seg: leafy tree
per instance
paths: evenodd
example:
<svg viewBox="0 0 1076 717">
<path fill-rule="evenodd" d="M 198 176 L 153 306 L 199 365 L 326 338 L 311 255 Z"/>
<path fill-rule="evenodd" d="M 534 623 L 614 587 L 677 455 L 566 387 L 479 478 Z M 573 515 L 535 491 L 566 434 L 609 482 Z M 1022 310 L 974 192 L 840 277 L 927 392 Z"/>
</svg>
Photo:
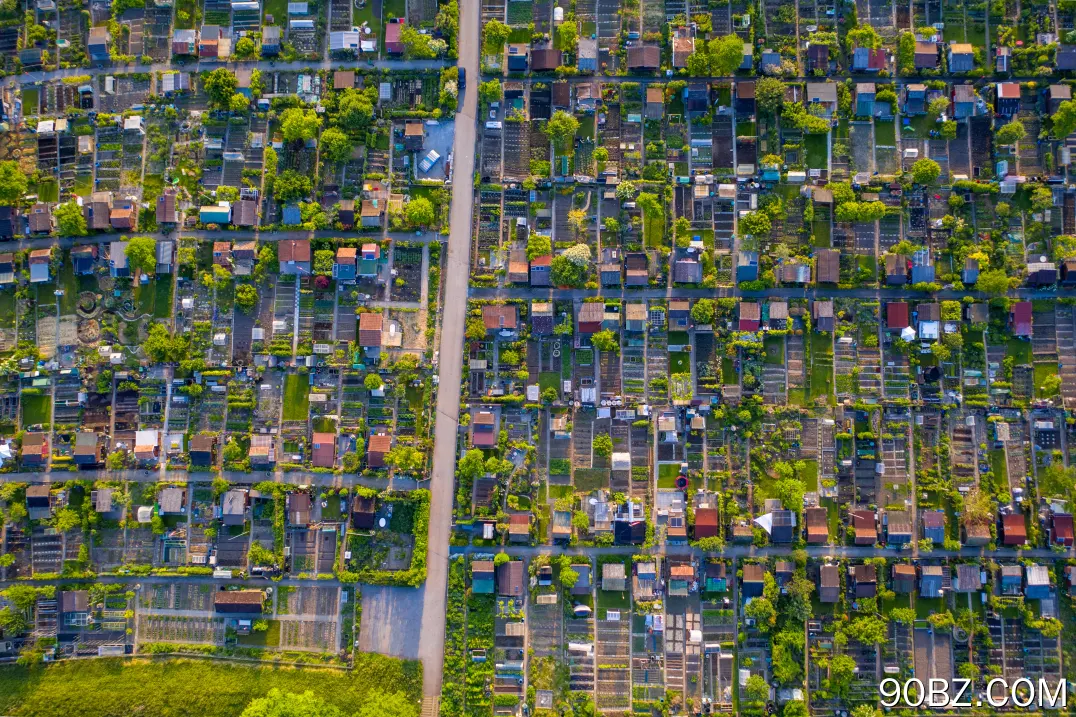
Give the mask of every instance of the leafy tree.
<svg viewBox="0 0 1076 717">
<path fill-rule="evenodd" d="M 404 473 L 414 473 L 420 471 L 425 465 L 425 454 L 413 446 L 396 446 L 385 455 L 385 464 L 391 466 Z"/>
<path fill-rule="evenodd" d="M 25 631 L 28 625 L 25 614 L 19 611 L 13 610 L 9 607 L 5 607 L 0 612 L 0 629 L 7 635 L 15 636 L 20 634 Z"/>
<path fill-rule="evenodd" d="M 255 56 L 256 48 L 254 41 L 248 37 L 241 37 L 236 43 L 234 51 L 235 56 L 240 60 L 251 59 Z"/>
<path fill-rule="evenodd" d="M 365 698 L 363 704 L 354 717 L 416 717 L 418 713 L 417 707 L 413 704 L 403 692 L 384 692 L 380 690 L 372 690 Z"/>
<path fill-rule="evenodd" d="M 886 640 L 888 626 L 886 621 L 880 617 L 869 615 L 858 617 L 850 624 L 849 633 L 862 643 L 867 644 L 873 644 L 880 643 Z"/>
<path fill-rule="evenodd" d="M 479 98 L 483 103 L 488 104 L 501 100 L 502 96 L 502 89 L 500 81 L 496 79 L 494 79 L 478 84 L 478 94 Z"/>
<path fill-rule="evenodd" d="M 252 314 L 258 303 L 258 292 L 256 287 L 250 284 L 243 283 L 237 285 L 235 293 L 235 302 L 237 307 L 246 314 Z"/>
<path fill-rule="evenodd" d="M 58 512 L 54 519 L 54 526 L 57 531 L 61 533 L 66 533 L 81 524 L 81 519 L 78 513 L 74 510 L 70 508 L 64 508 Z"/>
<path fill-rule="evenodd" d="M 893 608 L 889 614 L 891 619 L 902 624 L 910 625 L 916 618 L 915 610 L 911 608 Z"/>
<path fill-rule="evenodd" d="M 17 161 L 13 160 L 0 161 L 0 205 L 12 205 L 17 203 L 26 193 L 28 186 L 28 177 L 21 169 Z"/>
<path fill-rule="evenodd" d="M 567 589 L 572 589 L 577 583 L 580 576 L 578 572 L 570 568 L 562 568 L 560 574 L 560 581 L 563 587 Z"/>
<path fill-rule="evenodd" d="M 746 617 L 754 619 L 759 630 L 765 633 L 776 624 L 776 611 L 772 602 L 768 599 L 764 597 L 755 597 L 750 602 L 745 609 L 744 613 Z"/>
<path fill-rule="evenodd" d="M 82 209 L 73 201 L 69 201 L 58 206 L 54 211 L 59 236 L 83 236 L 87 234 L 87 225 Z"/>
<path fill-rule="evenodd" d="M 852 717 L 879 717 L 880 713 L 878 709 L 874 705 L 868 704 L 861 704 L 854 708 L 851 713 Z M 973 663 L 964 663 L 968 665 Z"/>
<path fill-rule="evenodd" d="M 941 123 L 938 128 L 939 134 L 943 139 L 950 140 L 956 139 L 957 135 L 957 123 L 953 120 L 948 120 Z"/>
<path fill-rule="evenodd" d="M 400 41 L 404 48 L 404 55 L 410 59 L 434 59 L 438 54 L 438 45 L 430 37 L 419 32 L 412 25 L 404 25 L 400 34 Z M 444 47 L 443 41 L 439 44 Z"/>
<path fill-rule="evenodd" d="M 770 692 L 770 688 L 763 677 L 758 674 L 753 674 L 748 677 L 745 686 L 744 695 L 749 702 L 762 702 L 767 700 Z M 756 601 L 752 601 L 752 605 Z"/>
<path fill-rule="evenodd" d="M 758 237 L 767 236 L 772 232 L 772 223 L 768 214 L 760 211 L 752 211 L 740 218 L 738 224 L 741 234 Z"/>
<path fill-rule="evenodd" d="M 285 110 L 280 116 L 281 130 L 284 140 L 289 142 L 310 140 L 316 137 L 322 122 L 321 118 L 316 112 L 296 107 L 292 107 Z"/>
<path fill-rule="evenodd" d="M 1031 198 L 1032 212 L 1042 212 L 1053 206 L 1053 198 L 1051 190 L 1047 187 L 1039 186 L 1032 191 Z"/>
<path fill-rule="evenodd" d="M 941 174 L 941 168 L 937 162 L 928 158 L 924 158 L 916 161 L 913 165 L 911 171 L 913 180 L 916 184 L 927 185 L 934 183 Z"/>
<path fill-rule="evenodd" d="M 829 675 L 830 685 L 831 691 L 838 695 L 842 696 L 846 694 L 852 680 L 856 666 L 855 660 L 851 657 L 845 654 L 839 654 L 831 657 L 829 666 L 830 670 Z"/>
<path fill-rule="evenodd" d="M 709 41 L 708 46 L 711 59 L 711 69 L 716 76 L 732 76 L 744 61 L 744 40 L 735 34 L 730 34 Z"/>
<path fill-rule="evenodd" d="M 1008 276 L 1004 270 L 1000 269 L 992 269 L 981 272 L 975 286 L 976 290 L 984 293 L 998 296 L 1003 295 L 1008 291 L 1010 282 Z"/>
<path fill-rule="evenodd" d="M 617 185 L 615 192 L 618 201 L 625 202 L 634 200 L 638 192 L 637 188 L 634 182 L 629 181 L 625 181 Z"/>
<path fill-rule="evenodd" d="M 314 274 L 327 275 L 331 275 L 333 269 L 334 259 L 334 252 L 330 249 L 321 249 L 314 252 L 312 269 Z"/>
<path fill-rule="evenodd" d="M 204 90 L 213 104 L 222 108 L 229 107 L 231 99 L 238 89 L 238 81 L 234 73 L 226 68 L 219 68 L 203 75 L 202 82 Z"/>
<path fill-rule="evenodd" d="M 1074 486 L 1076 486 L 1076 467 L 1066 468 L 1055 461 L 1046 468 L 1039 480 L 1040 492 L 1047 497 L 1066 497 L 1072 494 Z"/>
<path fill-rule="evenodd" d="M 864 47 L 870 49 L 876 49 L 881 46 L 882 40 L 876 30 L 870 24 L 861 24 L 847 32 L 846 39 L 851 47 Z"/>
<path fill-rule="evenodd" d="M 716 303 L 713 299 L 703 298 L 697 300 L 691 309 L 691 315 L 692 319 L 696 324 L 703 325 L 711 324 L 714 318 L 716 309 Z"/>
<path fill-rule="evenodd" d="M 856 196 L 849 182 L 830 182 L 826 184 L 825 188 L 830 191 L 833 195 L 834 204 L 838 206 L 842 204 L 856 201 Z"/>
<path fill-rule="evenodd" d="M 461 481 L 471 483 L 485 474 L 485 458 L 482 449 L 469 449 L 460 460 L 457 468 Z"/>
<path fill-rule="evenodd" d="M 995 133 L 995 138 L 998 143 L 1002 145 L 1013 145 L 1017 143 L 1026 136 L 1026 130 L 1022 122 L 1018 120 L 1013 120 L 998 129 Z"/>
<path fill-rule="evenodd" d="M 274 181 L 274 197 L 281 202 L 286 202 L 309 196 L 312 190 L 312 183 L 311 178 L 292 169 L 288 169 L 279 174 Z"/>
<path fill-rule="evenodd" d="M 528 261 L 532 260 L 537 257 L 546 256 L 552 254 L 552 246 L 551 239 L 547 236 L 532 233 L 528 236 L 527 243 L 527 257 Z"/>
<path fill-rule="evenodd" d="M 496 19 L 492 19 L 485 24 L 483 31 L 483 37 L 484 47 L 487 53 L 492 54 L 497 54 L 501 51 L 511 35 L 511 29 L 504 23 Z"/>
<path fill-rule="evenodd" d="M 342 127 L 353 132 L 359 132 L 364 130 L 373 118 L 374 108 L 372 101 L 364 91 L 356 89 L 348 89 L 343 92 L 338 101 L 338 109 L 337 120 Z"/>
<path fill-rule="evenodd" d="M 594 436 L 592 442 L 594 454 L 601 457 L 606 458 L 612 454 L 613 446 L 612 439 L 608 433 L 601 433 Z"/>
<path fill-rule="evenodd" d="M 425 197 L 418 197 L 408 202 L 406 209 L 407 218 L 409 223 L 412 227 L 427 227 L 434 223 L 435 217 L 435 211 L 432 203 Z"/>
<path fill-rule="evenodd" d="M 579 121 L 574 116 L 562 110 L 558 110 L 546 123 L 546 131 L 554 143 L 557 150 L 564 152 L 570 145 L 571 140 L 579 130 Z"/>
<path fill-rule="evenodd" d="M 586 212 L 582 209 L 573 209 L 568 212 L 568 219 L 569 225 L 573 230 L 577 236 L 585 231 L 587 223 L 587 217 Z"/>
<path fill-rule="evenodd" d="M 321 153 L 329 162 L 340 162 L 344 161 L 350 157 L 352 150 L 352 143 L 350 138 L 344 132 L 334 127 L 325 130 L 322 134 L 320 139 Z"/>
<path fill-rule="evenodd" d="M 179 361 L 187 357 L 188 343 L 186 339 L 172 336 L 164 325 L 159 323 L 155 323 L 150 326 L 147 338 L 142 345 L 143 352 L 152 360 L 156 362 L 174 362 Z"/>
<path fill-rule="evenodd" d="M 762 77 L 756 81 L 756 107 L 765 114 L 776 116 L 783 106 L 785 89 L 785 84 L 782 80 L 772 77 Z"/>
<path fill-rule="evenodd" d="M 1057 111 L 1052 116 L 1052 133 L 1055 137 L 1063 139 L 1076 130 L 1076 101 L 1068 100 L 1060 103 Z"/>
<path fill-rule="evenodd" d="M 125 250 L 125 255 L 132 273 L 138 271 L 142 273 L 151 275 L 155 272 L 156 264 L 156 242 L 152 237 L 144 236 L 135 236 L 130 239 Z"/>
<path fill-rule="evenodd" d="M 253 699 L 242 713 L 241 717 L 344 717 L 343 713 L 335 706 L 326 702 L 311 691 L 307 691 L 301 694 L 286 693 L 277 688 L 272 688 L 266 697 Z"/>
<path fill-rule="evenodd" d="M 238 114 L 247 112 L 250 107 L 250 100 L 242 94 L 236 92 L 229 100 L 228 107 L 231 112 Z"/>
<path fill-rule="evenodd" d="M 564 21 L 556 29 L 557 43 L 560 49 L 567 52 L 575 52 L 578 40 L 578 28 L 575 21 Z"/>
<path fill-rule="evenodd" d="M 799 512 L 803 505 L 803 499 L 805 491 L 805 486 L 803 482 L 794 478 L 790 478 L 777 481 L 774 485 L 774 493 L 777 498 L 781 500 L 786 509 L 788 509 Z"/>
<path fill-rule="evenodd" d="M 936 120 L 948 111 L 950 106 L 950 99 L 946 96 L 941 96 L 932 100 L 928 105 L 928 115 Z"/>
<path fill-rule="evenodd" d="M 805 702 L 802 700 L 791 700 L 784 705 L 782 712 L 782 717 L 809 717 L 809 712 Z"/>
<path fill-rule="evenodd" d="M 618 335 L 611 330 L 607 329 L 599 332 L 592 335 L 591 340 L 593 346 L 600 351 L 611 351 L 615 352 L 619 350 Z"/>
</svg>

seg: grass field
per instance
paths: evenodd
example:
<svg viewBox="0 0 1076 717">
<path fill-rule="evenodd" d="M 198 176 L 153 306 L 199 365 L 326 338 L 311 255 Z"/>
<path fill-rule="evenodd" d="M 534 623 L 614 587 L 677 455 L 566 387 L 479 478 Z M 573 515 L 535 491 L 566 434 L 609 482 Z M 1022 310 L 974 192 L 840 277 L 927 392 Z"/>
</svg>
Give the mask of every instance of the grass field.
<svg viewBox="0 0 1076 717">
<path fill-rule="evenodd" d="M 39 424 L 51 423 L 51 396 L 43 394 L 25 394 L 21 396 L 22 414 L 22 423 L 23 427 Z"/>
<path fill-rule="evenodd" d="M 561 385 L 561 376 L 556 372 L 541 372 L 539 375 L 539 386 L 541 391 L 545 391 L 547 388 L 551 388 L 559 392 Z"/>
<path fill-rule="evenodd" d="M 823 396 L 833 396 L 833 365 L 832 358 L 833 354 L 832 335 L 812 332 L 811 339 L 811 379 L 810 392 L 812 397 Z"/>
<path fill-rule="evenodd" d="M 877 146 L 892 147 L 896 145 L 896 130 L 894 121 L 875 121 L 875 141 Z"/>
<path fill-rule="evenodd" d="M 804 136 L 804 145 L 806 152 L 806 163 L 809 169 L 826 169 L 828 166 L 828 152 L 827 135 L 810 134 Z"/>
<path fill-rule="evenodd" d="M 658 465 L 658 487 L 672 489 L 676 487 L 675 482 L 677 477 L 680 473 L 679 465 L 675 463 L 662 463 Z"/>
<path fill-rule="evenodd" d="M 284 394 L 283 420 L 304 420 L 308 417 L 309 401 L 309 385 L 305 376 L 297 374 L 290 374 L 285 377 Z"/>
<path fill-rule="evenodd" d="M 671 352 L 669 355 L 669 370 L 670 374 L 686 373 L 690 373 L 690 367 L 691 355 L 687 352 Z"/>
<path fill-rule="evenodd" d="M 236 717 L 252 699 L 264 696 L 272 688 L 298 693 L 310 690 L 349 715 L 363 708 L 372 689 L 398 690 L 416 702 L 421 696 L 422 668 L 418 661 L 403 661 L 376 655 L 359 653 L 353 672 L 277 667 L 249 667 L 211 660 L 169 659 L 100 659 L 57 663 L 47 666 L 0 668 L 0 713 L 25 717 L 49 717 L 66 714 L 84 717 L 119 717 L 125 715 L 142 714 L 157 717 Z"/>
<path fill-rule="evenodd" d="M 802 480 L 806 487 L 807 491 L 813 492 L 818 490 L 818 463 L 814 460 L 803 460 L 804 469 L 798 477 Z"/>
<path fill-rule="evenodd" d="M 784 345 L 785 341 L 783 336 L 775 336 L 773 337 L 767 336 L 764 341 L 765 351 L 765 363 L 771 365 L 782 365 L 785 363 L 784 354 Z"/>
<path fill-rule="evenodd" d="M 1032 346 L 1030 341 L 1014 338 L 1010 338 L 1007 343 L 1006 351 L 1008 356 L 1013 356 L 1016 365 L 1024 365 L 1031 364 L 1033 360 Z"/>
</svg>

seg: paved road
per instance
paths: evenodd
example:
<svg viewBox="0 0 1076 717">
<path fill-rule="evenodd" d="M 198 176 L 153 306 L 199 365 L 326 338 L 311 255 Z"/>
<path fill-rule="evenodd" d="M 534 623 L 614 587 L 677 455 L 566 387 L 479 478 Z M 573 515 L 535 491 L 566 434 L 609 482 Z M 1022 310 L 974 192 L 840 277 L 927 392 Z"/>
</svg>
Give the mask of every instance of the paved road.
<svg viewBox="0 0 1076 717">
<path fill-rule="evenodd" d="M 576 83 L 598 81 L 602 83 L 618 83 L 661 84 L 677 81 L 701 82 L 758 81 L 763 75 L 749 76 L 745 75 L 723 76 L 691 76 L 679 74 L 667 75 L 626 75 L 612 76 L 579 74 L 556 79 Z M 933 75 L 928 78 L 912 76 L 891 79 L 898 84 L 922 83 L 929 79 L 961 84 L 980 79 L 963 75 Z M 861 82 L 878 82 L 878 74 L 862 73 L 841 74 L 841 80 L 848 79 Z M 778 78 L 787 83 L 822 82 L 826 79 L 812 76 L 783 77 Z M 1010 77 L 1006 81 L 1050 83 L 1049 76 L 1036 76 Z M 535 75 L 528 78 L 513 76 L 511 81 L 524 81 L 548 83 L 553 78 L 547 75 Z M 500 73 L 483 73 L 482 80 L 496 79 L 503 80 L 504 76 Z M 1056 78 L 1061 78 L 1062 74 L 1057 74 Z"/>
<path fill-rule="evenodd" d="M 51 247 L 55 245 L 65 248 L 77 245 L 106 244 L 134 234 L 152 237 L 159 240 L 195 239 L 201 241 L 219 241 L 223 238 L 231 240 L 254 239 L 264 242 L 320 238 L 337 239 L 343 235 L 356 241 L 390 239 L 399 242 L 430 243 L 444 240 L 444 236 L 436 232 L 388 232 L 383 235 L 357 234 L 332 230 L 320 230 L 316 231 L 298 230 L 271 231 L 255 230 L 216 231 L 193 230 L 168 233 L 147 232 L 102 233 L 79 237 L 63 237 L 41 236 L 0 242 L 0 253 Z"/>
<path fill-rule="evenodd" d="M 505 552 L 510 555 L 524 557 L 553 554 L 586 555 L 620 555 L 641 554 L 715 556 L 735 558 L 754 557 L 787 557 L 792 551 L 791 546 L 770 546 L 759 548 L 752 545 L 729 545 L 722 551 L 703 551 L 688 545 L 668 545 L 648 551 L 635 546 L 589 547 L 527 546 L 510 545 L 502 548 L 467 546 L 450 547 L 450 554 L 463 554 Z M 873 557 L 912 558 L 911 551 L 865 546 L 815 545 L 802 548 L 810 558 L 829 557 L 851 559 L 860 559 Z M 1012 550 L 1007 548 L 988 553 L 992 559 L 1007 559 L 1030 558 L 1055 560 L 1076 557 L 1076 549 L 1060 552 L 1043 548 Z M 920 560 L 951 558 L 985 557 L 988 552 L 985 548 L 973 547 L 964 547 L 957 551 L 936 550 L 918 555 Z"/>
<path fill-rule="evenodd" d="M 454 183 L 450 213 L 450 232 L 446 266 L 442 273 L 445 284 L 440 340 L 439 373 L 441 378 L 437 399 L 429 529 L 427 579 L 425 585 L 419 654 L 424 666 L 424 695 L 433 698 L 440 696 L 442 678 L 449 546 L 452 518 L 464 328 L 468 295 L 476 138 L 477 91 L 473 84 L 464 93 L 462 108 L 456 119 L 453 171 Z M 478 41 L 478 0 L 462 0 L 459 37 L 460 63 L 475 84 L 479 75 Z"/>
<path fill-rule="evenodd" d="M 211 482 L 218 474 L 205 472 L 141 470 L 110 471 L 102 469 L 89 471 L 19 472 L 0 474 L 0 482 L 20 482 L 36 484 L 60 483 L 71 480 L 92 480 L 125 481 L 138 483 L 173 482 Z M 341 474 L 300 471 L 248 472 L 226 471 L 220 475 L 234 484 L 251 484 L 267 480 L 292 485 L 311 485 L 331 487 L 361 485 L 381 490 L 390 487 L 390 479 L 365 476 L 358 474 Z M 396 476 L 391 480 L 391 487 L 400 490 L 409 490 L 424 486 L 421 482 Z"/>
<path fill-rule="evenodd" d="M 816 298 L 906 299 L 927 300 L 960 299 L 967 295 L 979 300 L 989 299 L 987 295 L 974 290 L 964 291 L 943 290 L 936 292 L 921 292 L 905 288 L 869 288 L 841 289 L 823 286 L 813 286 L 806 288 L 779 287 L 760 291 L 745 291 L 736 287 L 700 288 L 676 286 L 672 290 L 675 297 L 684 298 Z M 670 296 L 668 288 L 612 289 L 563 289 L 514 287 L 473 288 L 470 295 L 472 299 L 545 299 L 554 298 L 564 300 L 599 296 L 629 300 L 656 299 L 666 299 Z M 1076 297 L 1076 290 L 1066 289 L 1047 290 L 1028 287 L 1020 287 L 1008 292 L 1008 296 L 1026 299 L 1055 299 L 1061 297 Z"/>
<path fill-rule="evenodd" d="M 223 67 L 233 70 L 240 68 L 267 71 L 308 71 L 321 69 L 392 70 L 400 71 L 441 69 L 449 63 L 443 60 L 409 60 L 401 59 L 360 62 L 352 60 L 327 60 L 319 61 L 303 60 L 289 63 L 265 60 L 244 62 L 194 61 L 188 63 L 124 64 L 114 64 L 97 67 L 64 69 L 48 71 L 28 72 L 11 78 L 23 84 L 31 84 L 67 78 L 91 75 L 112 75 L 175 71 L 197 72 L 210 71 Z"/>
</svg>

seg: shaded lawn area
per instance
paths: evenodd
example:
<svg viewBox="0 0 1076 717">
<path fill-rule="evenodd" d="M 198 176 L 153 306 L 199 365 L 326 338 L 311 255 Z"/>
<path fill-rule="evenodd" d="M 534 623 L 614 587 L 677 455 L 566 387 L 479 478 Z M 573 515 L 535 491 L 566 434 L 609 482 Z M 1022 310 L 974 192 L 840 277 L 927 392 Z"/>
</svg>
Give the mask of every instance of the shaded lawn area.
<svg viewBox="0 0 1076 717">
<path fill-rule="evenodd" d="M 24 427 L 38 424 L 45 424 L 51 422 L 51 396 L 42 394 L 28 394 L 24 393 L 21 397 L 22 415 L 22 424 Z"/>
<path fill-rule="evenodd" d="M 671 352 L 669 355 L 669 368 L 670 374 L 686 373 L 690 373 L 690 367 L 691 355 L 687 352 Z"/>
<path fill-rule="evenodd" d="M 45 666 L 0 668 L 0 712 L 36 717 L 70 713 L 86 717 L 111 717 L 119 715 L 145 714 L 157 717 L 232 717 L 241 713 L 252 699 L 266 695 L 271 688 L 298 693 L 311 690 L 349 715 L 366 706 L 370 692 L 388 684 L 416 703 L 421 694 L 422 668 L 418 661 L 404 661 L 372 654 L 357 653 L 353 671 L 273 667 L 251 667 L 218 661 L 182 659 L 126 660 L 115 658 L 60 662 Z M 80 704 L 69 711 L 58 706 Z"/>
<path fill-rule="evenodd" d="M 800 480 L 805 484 L 807 491 L 813 492 L 818 490 L 818 463 L 814 460 L 803 460 L 803 469 L 799 475 Z"/>
<path fill-rule="evenodd" d="M 80 288 L 80 282 L 74 272 L 74 268 L 72 262 L 67 258 L 63 263 L 57 279 L 57 288 L 63 289 L 64 295 L 58 298 L 60 305 L 61 314 L 72 314 L 76 313 Z"/>
<path fill-rule="evenodd" d="M 13 328 L 15 325 L 16 303 L 14 290 L 4 290 L 0 292 L 0 327 L 7 328 Z"/>
<path fill-rule="evenodd" d="M 785 363 L 784 352 L 784 343 L 785 341 L 783 336 L 767 336 L 764 341 L 765 353 L 765 363 L 769 365 L 782 365 Z"/>
<path fill-rule="evenodd" d="M 555 372 L 541 372 L 539 375 L 539 386 L 541 391 L 544 391 L 549 388 L 559 391 L 561 384 L 561 377 L 559 373 Z"/>
<path fill-rule="evenodd" d="M 915 600 L 916 618 L 924 619 L 928 618 L 932 614 L 944 612 L 947 608 L 945 600 L 941 598 L 924 598 L 916 595 Z"/>
<path fill-rule="evenodd" d="M 840 509 L 836 502 L 832 499 L 827 498 L 820 501 L 821 506 L 825 507 L 827 511 L 828 526 L 829 536 L 831 540 L 835 540 L 838 534 L 840 519 Z"/>
<path fill-rule="evenodd" d="M 804 136 L 804 146 L 806 153 L 806 163 L 809 169 L 826 169 L 828 166 L 828 150 L 827 139 L 828 135 L 824 134 L 808 134 Z"/>
<path fill-rule="evenodd" d="M 1034 376 L 1033 381 L 1034 383 L 1035 397 L 1046 397 L 1042 390 L 1043 383 L 1047 377 L 1057 375 L 1058 371 L 1058 367 L 1056 363 L 1048 362 L 1036 362 L 1034 365 Z"/>
<path fill-rule="evenodd" d="M 821 248 L 830 248 L 832 243 L 831 236 L 831 226 L 829 221 L 817 220 L 812 222 L 812 234 L 814 238 L 813 246 Z"/>
<path fill-rule="evenodd" d="M 309 385 L 306 378 L 298 374 L 290 374 L 285 377 L 284 392 L 283 420 L 304 420 L 308 417 L 309 401 Z"/>
</svg>

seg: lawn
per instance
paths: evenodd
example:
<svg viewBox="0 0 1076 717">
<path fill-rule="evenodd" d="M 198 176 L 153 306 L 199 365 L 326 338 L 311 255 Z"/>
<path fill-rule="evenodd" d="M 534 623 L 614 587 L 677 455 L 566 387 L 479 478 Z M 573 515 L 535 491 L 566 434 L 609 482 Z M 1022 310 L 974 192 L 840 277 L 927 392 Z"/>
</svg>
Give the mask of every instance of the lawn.
<svg viewBox="0 0 1076 717">
<path fill-rule="evenodd" d="M 60 270 L 58 280 L 58 288 L 64 289 L 64 295 L 59 298 L 61 313 L 66 315 L 76 313 L 80 288 L 80 282 L 75 274 L 73 264 L 69 259 L 64 261 Z"/>
<path fill-rule="evenodd" d="M 601 620 L 605 618 L 605 611 L 610 609 L 625 611 L 630 610 L 630 600 L 629 591 L 611 591 L 601 589 L 602 566 L 605 564 L 618 562 L 618 558 L 611 558 L 600 560 L 598 570 L 594 577 L 597 585 L 597 610 L 594 618 Z M 624 560 L 626 579 L 630 585 L 632 567 L 630 561 Z M 626 614 L 621 619 L 626 619 Z"/>
<path fill-rule="evenodd" d="M 0 292 L 0 327 L 11 328 L 15 327 L 16 309 L 16 302 L 13 290 L 4 290 Z"/>
<path fill-rule="evenodd" d="M 1042 391 L 1043 382 L 1047 377 L 1057 375 L 1058 371 L 1058 367 L 1056 363 L 1048 362 L 1036 362 L 1034 365 L 1034 387 L 1036 397 L 1045 397 Z"/>
<path fill-rule="evenodd" d="M 765 353 L 765 363 L 771 365 L 784 365 L 785 361 L 784 352 L 784 346 L 785 340 L 783 336 L 767 336 L 764 341 Z"/>
<path fill-rule="evenodd" d="M 799 476 L 798 476 L 805 485 L 807 491 L 814 492 L 818 490 L 818 463 L 814 460 L 803 460 L 802 462 L 804 467 Z"/>
<path fill-rule="evenodd" d="M 88 174 L 77 174 L 72 187 L 72 193 L 87 199 L 91 195 L 93 190 L 92 175 Z"/>
<path fill-rule="evenodd" d="M 252 631 L 250 634 L 238 637 L 237 641 L 239 645 L 264 649 L 270 647 L 278 647 L 280 643 L 281 623 L 277 620 L 268 620 L 268 630 L 262 632 Z"/>
<path fill-rule="evenodd" d="M 200 4 L 195 0 L 177 0 L 176 4 L 175 23 L 175 29 L 195 29 L 198 18 Z M 266 14 L 273 14 L 274 24 L 282 26 L 287 19 L 287 1 L 269 0 L 266 4 Z"/>
<path fill-rule="evenodd" d="M 607 489 L 609 486 L 609 477 L 610 473 L 609 469 L 591 468 L 587 469 L 583 468 L 579 468 L 574 471 L 573 478 L 576 490 L 582 492 L 589 492 L 600 489 Z"/>
<path fill-rule="evenodd" d="M 114 717 L 120 715 L 144 714 L 156 717 L 233 717 L 241 713 L 252 699 L 264 696 L 272 687 L 297 694 L 310 690 L 348 715 L 363 709 L 372 690 L 388 688 L 404 692 L 412 703 L 421 698 L 422 668 L 419 661 L 405 661 L 361 652 L 355 656 L 355 668 L 350 671 L 277 667 L 251 667 L 210 660 L 172 659 L 125 659 L 113 658 L 60 662 L 45 666 L 0 668 L 0 712 L 28 717 L 48 717 L 60 714 L 77 714 L 81 717 Z"/>
<path fill-rule="evenodd" d="M 405 0 L 386 0 L 383 5 L 383 9 L 382 14 L 385 22 L 392 18 L 401 18 L 405 16 L 406 10 L 406 4 Z"/>
<path fill-rule="evenodd" d="M 551 388 L 554 390 L 559 392 L 561 385 L 561 377 L 559 373 L 555 372 L 541 372 L 539 375 L 539 386 L 541 391 Z"/>
<path fill-rule="evenodd" d="M 811 396 L 832 396 L 833 390 L 832 335 L 812 332 L 811 341 Z"/>
<path fill-rule="evenodd" d="M 307 420 L 309 405 L 309 385 L 306 377 L 298 374 L 290 374 L 285 377 L 284 393 L 283 420 Z"/>
<path fill-rule="evenodd" d="M 826 169 L 828 166 L 828 151 L 827 134 L 808 134 L 804 136 L 804 145 L 806 153 L 806 164 L 809 169 Z"/>
<path fill-rule="evenodd" d="M 994 475 L 995 485 L 999 486 L 1006 490 L 1008 484 L 1007 465 L 1005 453 L 1004 449 L 995 449 L 990 451 L 990 457 L 991 469 Z"/>
<path fill-rule="evenodd" d="M 27 87 L 22 89 L 22 101 L 23 113 L 26 115 L 37 115 L 39 108 L 39 89 L 36 87 Z"/>
<path fill-rule="evenodd" d="M 680 473 L 680 469 L 679 464 L 673 463 L 662 463 L 658 465 L 658 488 L 667 488 L 671 489 L 675 488 L 675 479 Z"/>
<path fill-rule="evenodd" d="M 39 202 L 54 202 L 58 201 L 59 191 L 57 183 L 51 180 L 46 180 L 35 185 L 31 183 L 28 188 L 28 192 L 32 194 L 36 194 Z"/>
<path fill-rule="evenodd" d="M 892 147 L 896 145 L 896 130 L 894 121 L 875 121 L 875 142 L 877 146 Z"/>
<path fill-rule="evenodd" d="M 689 352 L 680 351 L 669 353 L 669 368 L 670 374 L 690 373 L 691 369 L 690 366 L 691 356 Z"/>
<path fill-rule="evenodd" d="M 26 427 L 39 424 L 46 424 L 51 422 L 51 396 L 43 394 L 27 394 L 24 392 L 21 398 L 22 414 L 22 426 Z"/>
<path fill-rule="evenodd" d="M 1032 345 L 1030 341 L 1014 338 L 1010 338 L 1007 343 L 1007 356 L 1013 357 L 1015 365 L 1024 365 L 1031 364 L 1033 360 Z"/>
<path fill-rule="evenodd" d="M 812 234 L 814 238 L 813 246 L 821 248 L 827 248 L 831 247 L 831 226 L 829 220 L 816 220 L 812 222 Z"/>
<path fill-rule="evenodd" d="M 916 596 L 915 601 L 915 606 L 917 618 L 924 619 L 928 618 L 932 614 L 944 612 L 947 608 L 945 600 L 940 598 L 925 598 Z"/>
</svg>

